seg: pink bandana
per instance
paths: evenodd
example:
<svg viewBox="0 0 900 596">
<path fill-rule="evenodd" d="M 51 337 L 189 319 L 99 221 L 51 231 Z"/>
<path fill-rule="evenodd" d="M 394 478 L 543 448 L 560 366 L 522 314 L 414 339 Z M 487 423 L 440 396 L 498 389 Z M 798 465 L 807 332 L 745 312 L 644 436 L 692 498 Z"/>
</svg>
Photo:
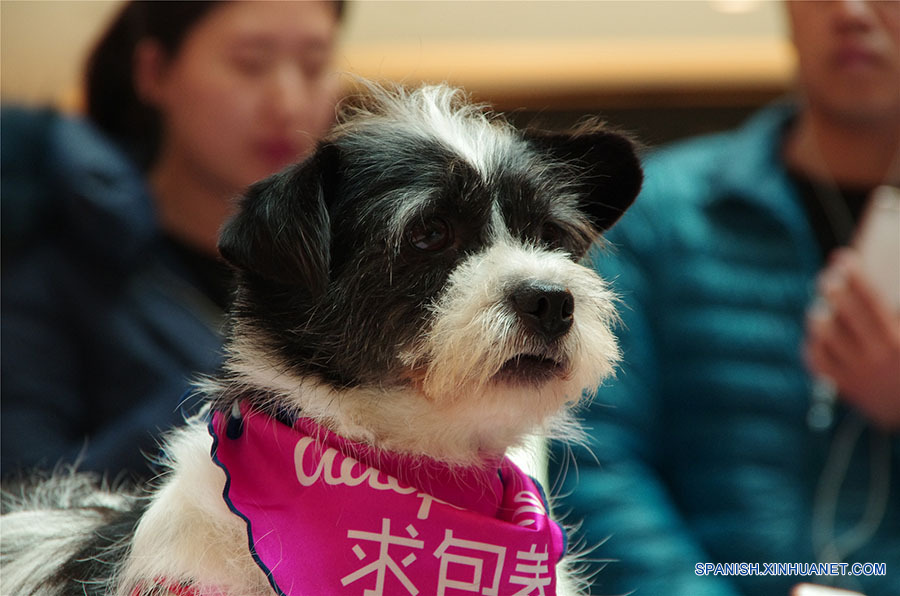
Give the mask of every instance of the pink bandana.
<svg viewBox="0 0 900 596">
<path fill-rule="evenodd" d="M 211 457 L 226 472 L 227 480 L 223 496 L 230 509 L 247 522 L 250 551 L 278 594 L 284 596 L 317 596 L 335 594 L 370 596 L 415 594 L 449 596 L 477 593 L 485 595 L 555 595 L 555 565 L 566 549 L 563 531 L 547 515 L 541 488 L 506 458 L 493 469 L 453 468 L 432 460 L 387 454 L 344 439 L 303 418 L 289 426 L 241 404 L 241 418 L 216 413 L 209 427 L 214 440 Z"/>
</svg>

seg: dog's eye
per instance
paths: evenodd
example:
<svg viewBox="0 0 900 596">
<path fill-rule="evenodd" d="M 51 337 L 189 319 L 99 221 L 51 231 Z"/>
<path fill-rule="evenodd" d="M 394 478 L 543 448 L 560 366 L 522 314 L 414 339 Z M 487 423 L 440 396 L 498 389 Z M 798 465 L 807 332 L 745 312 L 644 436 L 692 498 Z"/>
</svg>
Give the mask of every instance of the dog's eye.
<svg viewBox="0 0 900 596">
<path fill-rule="evenodd" d="M 564 239 L 564 232 L 560 227 L 553 223 L 545 222 L 541 228 L 541 232 L 540 239 L 542 243 L 552 248 L 562 248 Z"/>
<path fill-rule="evenodd" d="M 431 252 L 439 251 L 447 247 L 452 241 L 452 230 L 449 224 L 445 221 L 439 218 L 435 218 L 430 220 L 422 222 L 411 227 L 407 233 L 407 240 L 414 247 L 419 250 Z"/>
</svg>

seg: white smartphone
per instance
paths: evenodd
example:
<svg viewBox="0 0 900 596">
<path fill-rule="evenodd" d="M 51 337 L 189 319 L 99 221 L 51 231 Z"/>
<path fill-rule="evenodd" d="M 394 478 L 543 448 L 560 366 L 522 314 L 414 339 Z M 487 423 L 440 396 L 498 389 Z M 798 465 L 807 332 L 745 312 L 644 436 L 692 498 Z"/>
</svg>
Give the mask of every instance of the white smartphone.
<svg viewBox="0 0 900 596">
<path fill-rule="evenodd" d="M 875 190 L 861 219 L 852 244 L 860 255 L 863 269 L 870 283 L 884 298 L 889 306 L 900 313 L 900 188 L 889 186 L 881 186 Z"/>
<path fill-rule="evenodd" d="M 805 583 L 803 584 L 798 584 L 793 588 L 790 596 L 865 596 L 859 592 Z"/>
</svg>

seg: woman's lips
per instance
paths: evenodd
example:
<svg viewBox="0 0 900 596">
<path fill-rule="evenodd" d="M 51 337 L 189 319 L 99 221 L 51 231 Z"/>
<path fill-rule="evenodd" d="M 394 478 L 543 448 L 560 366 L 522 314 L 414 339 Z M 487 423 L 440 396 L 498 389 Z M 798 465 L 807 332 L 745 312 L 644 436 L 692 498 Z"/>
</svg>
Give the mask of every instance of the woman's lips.
<svg viewBox="0 0 900 596">
<path fill-rule="evenodd" d="M 258 151 L 265 161 L 276 166 L 283 166 L 296 160 L 299 156 L 300 151 L 297 145 L 289 140 L 281 139 L 261 141 L 258 145 Z"/>
</svg>

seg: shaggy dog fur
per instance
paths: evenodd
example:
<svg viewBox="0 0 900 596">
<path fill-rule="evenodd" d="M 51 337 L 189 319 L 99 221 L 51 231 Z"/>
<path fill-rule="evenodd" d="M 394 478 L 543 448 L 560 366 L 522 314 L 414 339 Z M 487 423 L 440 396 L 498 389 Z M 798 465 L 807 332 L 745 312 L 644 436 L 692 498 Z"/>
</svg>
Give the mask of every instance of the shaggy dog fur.
<svg viewBox="0 0 900 596">
<path fill-rule="evenodd" d="M 569 134 L 521 133 L 447 86 L 429 86 L 413 91 L 375 88 L 343 112 L 340 122 L 309 159 L 251 187 L 220 237 L 220 253 L 236 269 L 238 285 L 224 373 L 201 384 L 211 410 L 230 411 L 239 399 L 278 416 L 306 416 L 344 437 L 391 452 L 422 455 L 458 466 L 473 466 L 500 455 L 530 434 L 571 435 L 570 407 L 610 375 L 620 354 L 610 330 L 614 317 L 613 298 L 604 281 L 578 262 L 601 231 L 613 224 L 637 195 L 642 178 L 631 142 L 598 126 L 586 126 Z M 211 439 L 203 416 L 172 432 L 165 441 L 165 475 L 154 490 L 136 495 L 96 487 L 79 476 L 52 479 L 7 500 L 2 526 L 3 594 L 150 594 L 158 577 L 232 595 L 272 594 L 268 579 L 247 550 L 247 526 L 223 502 L 224 473 L 210 458 Z"/>
</svg>

